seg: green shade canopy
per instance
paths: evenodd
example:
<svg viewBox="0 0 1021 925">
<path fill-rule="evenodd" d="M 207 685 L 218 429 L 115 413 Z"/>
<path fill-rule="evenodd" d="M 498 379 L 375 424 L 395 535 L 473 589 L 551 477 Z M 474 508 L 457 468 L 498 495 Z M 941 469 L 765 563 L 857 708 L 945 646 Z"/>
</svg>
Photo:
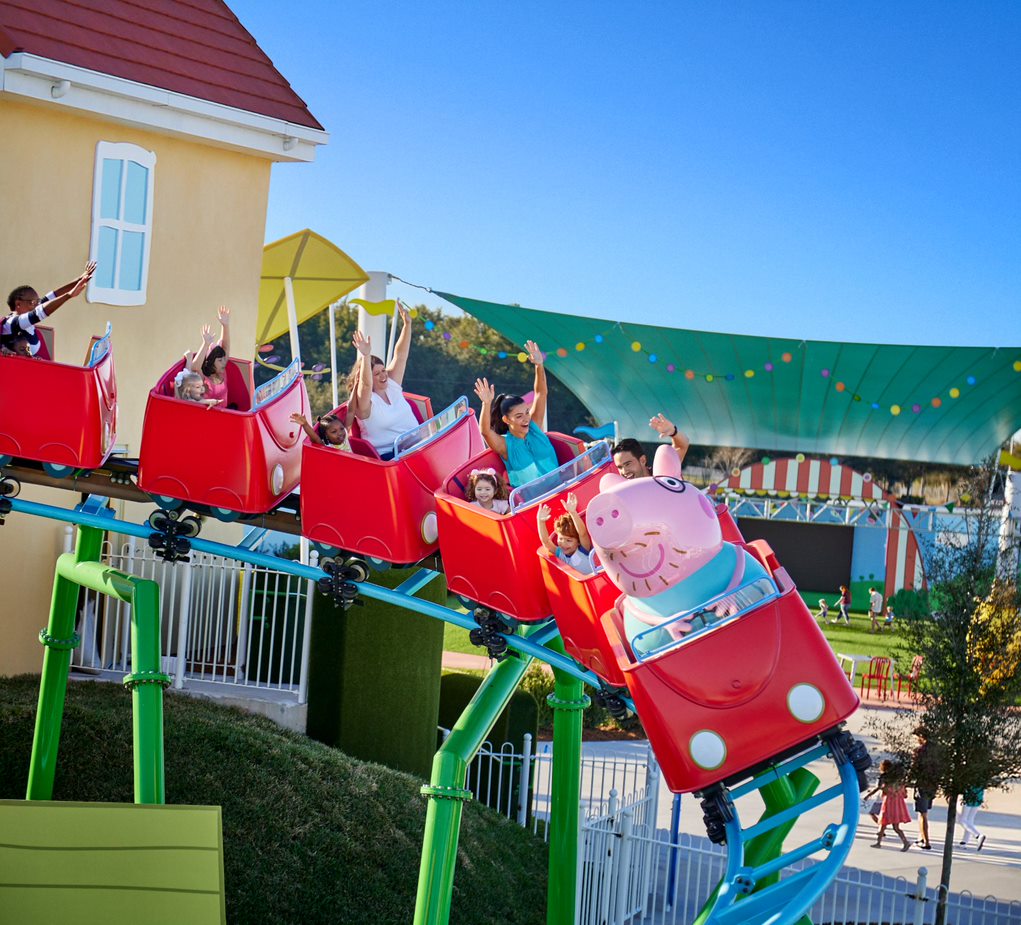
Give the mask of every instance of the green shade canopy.
<svg viewBox="0 0 1021 925">
<path fill-rule="evenodd" d="M 828 455 L 907 459 L 938 463 L 971 464 L 987 456 L 1021 426 L 1021 347 L 978 348 L 861 344 L 738 335 L 634 324 L 548 312 L 436 293 L 518 344 L 533 338 L 547 354 L 547 367 L 584 402 L 598 422 L 619 421 L 619 433 L 648 441 L 657 439 L 647 420 L 661 410 L 697 443 Z M 499 390 L 499 370 L 492 371 Z"/>
</svg>

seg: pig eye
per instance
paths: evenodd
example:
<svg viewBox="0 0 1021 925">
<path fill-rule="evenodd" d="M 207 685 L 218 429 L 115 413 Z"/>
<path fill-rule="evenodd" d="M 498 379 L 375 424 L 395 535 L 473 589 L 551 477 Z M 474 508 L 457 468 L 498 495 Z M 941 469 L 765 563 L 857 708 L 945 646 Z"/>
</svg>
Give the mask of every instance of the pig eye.
<svg viewBox="0 0 1021 925">
<path fill-rule="evenodd" d="M 663 487 L 672 492 L 679 493 L 683 493 L 686 489 L 686 482 L 669 476 L 655 476 L 655 481 Z"/>
</svg>

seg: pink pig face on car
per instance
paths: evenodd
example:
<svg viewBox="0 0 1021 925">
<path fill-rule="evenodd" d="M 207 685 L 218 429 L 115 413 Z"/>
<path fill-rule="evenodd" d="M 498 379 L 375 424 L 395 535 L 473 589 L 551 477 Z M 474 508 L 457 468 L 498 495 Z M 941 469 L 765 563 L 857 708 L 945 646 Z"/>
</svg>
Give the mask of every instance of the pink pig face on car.
<svg viewBox="0 0 1021 925">
<path fill-rule="evenodd" d="M 600 493 L 590 501 L 586 513 L 587 527 L 607 575 L 627 595 L 642 598 L 663 592 L 695 572 L 715 556 L 722 548 L 722 534 L 714 506 L 701 491 L 681 479 L 680 463 L 672 446 L 660 446 L 656 453 L 652 478 L 625 479 L 616 473 L 605 474 L 600 481 Z"/>
</svg>

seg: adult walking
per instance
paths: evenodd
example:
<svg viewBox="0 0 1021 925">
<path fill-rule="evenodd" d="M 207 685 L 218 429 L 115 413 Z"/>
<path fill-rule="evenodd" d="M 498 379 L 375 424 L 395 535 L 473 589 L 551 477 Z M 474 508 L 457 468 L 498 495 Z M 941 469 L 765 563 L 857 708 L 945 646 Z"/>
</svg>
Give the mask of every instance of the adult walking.
<svg viewBox="0 0 1021 925">
<path fill-rule="evenodd" d="M 841 618 L 846 625 L 850 626 L 849 611 L 851 600 L 850 592 L 847 586 L 840 585 L 839 592 L 838 606 L 839 610 L 838 616 L 833 619 L 830 623 L 837 623 Z"/>
<path fill-rule="evenodd" d="M 869 592 L 870 622 L 871 620 L 870 632 L 877 632 L 879 629 L 879 620 L 882 614 L 883 604 L 883 597 L 874 587 L 870 587 Z"/>
<path fill-rule="evenodd" d="M 935 745 L 929 741 L 927 729 L 919 725 L 913 733 L 919 743 L 913 756 L 912 771 L 915 784 L 915 810 L 919 818 L 920 837 L 916 843 L 923 849 L 927 850 L 931 849 L 928 821 L 928 814 L 932 807 L 940 779 L 939 757 Z"/>
<path fill-rule="evenodd" d="M 559 464 L 554 447 L 541 426 L 545 414 L 547 398 L 547 385 L 543 355 L 536 342 L 529 340 L 525 345 L 529 361 L 533 364 L 535 371 L 533 390 L 534 396 L 530 406 L 519 395 L 507 394 L 495 395 L 495 387 L 485 378 L 476 379 L 475 392 L 481 402 L 479 426 L 487 445 L 505 461 L 511 487 L 516 488 L 557 469 Z"/>
</svg>

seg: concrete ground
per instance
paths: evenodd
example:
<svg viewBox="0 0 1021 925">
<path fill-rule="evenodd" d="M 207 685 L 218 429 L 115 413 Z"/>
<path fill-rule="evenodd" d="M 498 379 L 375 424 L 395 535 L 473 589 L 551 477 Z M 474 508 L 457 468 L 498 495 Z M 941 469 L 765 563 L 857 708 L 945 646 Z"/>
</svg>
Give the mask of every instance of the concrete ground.
<svg viewBox="0 0 1021 925">
<path fill-rule="evenodd" d="M 1006 901 L 1021 901 L 1021 780 L 1011 790 L 986 790 L 986 805 L 977 816 L 976 825 L 987 837 L 981 852 L 975 851 L 974 842 L 966 848 L 955 845 L 951 881 L 951 892 L 969 891 L 978 896 L 991 895 Z M 938 881 L 945 839 L 947 808 L 945 801 L 938 800 L 928 815 L 932 849 L 927 851 L 913 845 L 904 853 L 897 835 L 889 829 L 881 848 L 872 848 L 878 828 L 863 809 L 847 866 L 915 880 L 920 867 L 926 867 L 930 886 Z M 615 756 L 643 758 L 648 748 L 647 740 L 584 742 L 583 756 Z M 847 723 L 849 730 L 867 745 L 877 764 L 881 749 L 877 740 L 866 732 L 870 717 L 889 712 L 882 707 L 866 703 Z M 705 835 L 700 808 L 695 798 L 686 795 L 682 800 L 681 831 L 696 835 Z M 817 835 L 833 817 L 825 807 L 803 817 L 792 837 Z M 445 668 L 486 669 L 492 664 L 487 657 L 447 652 L 442 658 Z M 673 796 L 662 782 L 659 809 L 659 828 L 669 829 Z M 831 762 L 823 761 L 809 767 L 820 778 L 823 788 L 836 782 L 837 776 Z M 909 790 L 909 808 L 914 821 L 903 828 L 912 844 L 918 836 L 917 819 Z M 954 837 L 960 842 L 963 831 L 958 823 Z M 762 807 L 749 804 L 749 814 Z"/>
<path fill-rule="evenodd" d="M 1010 791 L 986 791 L 986 808 L 980 810 L 975 824 L 987 837 L 981 853 L 976 851 L 973 842 L 966 850 L 955 844 L 951 881 L 951 892 L 969 891 L 979 896 L 991 895 L 1005 901 L 1021 901 L 1021 784 L 1020 780 Z M 945 801 L 938 800 L 929 815 L 930 838 L 933 848 L 927 852 L 914 845 L 906 852 L 902 852 L 899 838 L 889 829 L 880 849 L 872 848 L 877 829 L 863 808 L 856 837 L 846 866 L 915 880 L 920 867 L 926 867 L 930 886 L 938 882 L 944 844 L 947 807 Z M 640 758 L 646 754 L 648 742 L 642 741 L 587 742 L 583 745 L 583 756 L 624 756 Z M 689 794 L 682 797 L 681 831 L 696 835 L 705 835 L 698 801 Z M 835 817 L 825 807 L 803 816 L 792 837 L 818 835 L 824 825 Z M 874 756 L 881 752 L 878 742 L 864 731 L 869 716 L 876 708 L 863 707 L 850 719 L 848 726 L 855 736 L 865 742 Z M 659 827 L 669 830 L 672 796 L 662 782 L 659 809 Z M 823 787 L 835 783 L 837 776 L 831 762 L 818 762 L 809 768 L 820 777 Z M 917 820 L 903 827 L 910 841 L 914 842 L 918 835 Z M 962 832 L 958 823 L 955 839 L 959 842 Z M 915 819 L 913 803 L 909 798 L 910 812 Z M 757 808 L 749 803 L 749 814 Z"/>
</svg>

